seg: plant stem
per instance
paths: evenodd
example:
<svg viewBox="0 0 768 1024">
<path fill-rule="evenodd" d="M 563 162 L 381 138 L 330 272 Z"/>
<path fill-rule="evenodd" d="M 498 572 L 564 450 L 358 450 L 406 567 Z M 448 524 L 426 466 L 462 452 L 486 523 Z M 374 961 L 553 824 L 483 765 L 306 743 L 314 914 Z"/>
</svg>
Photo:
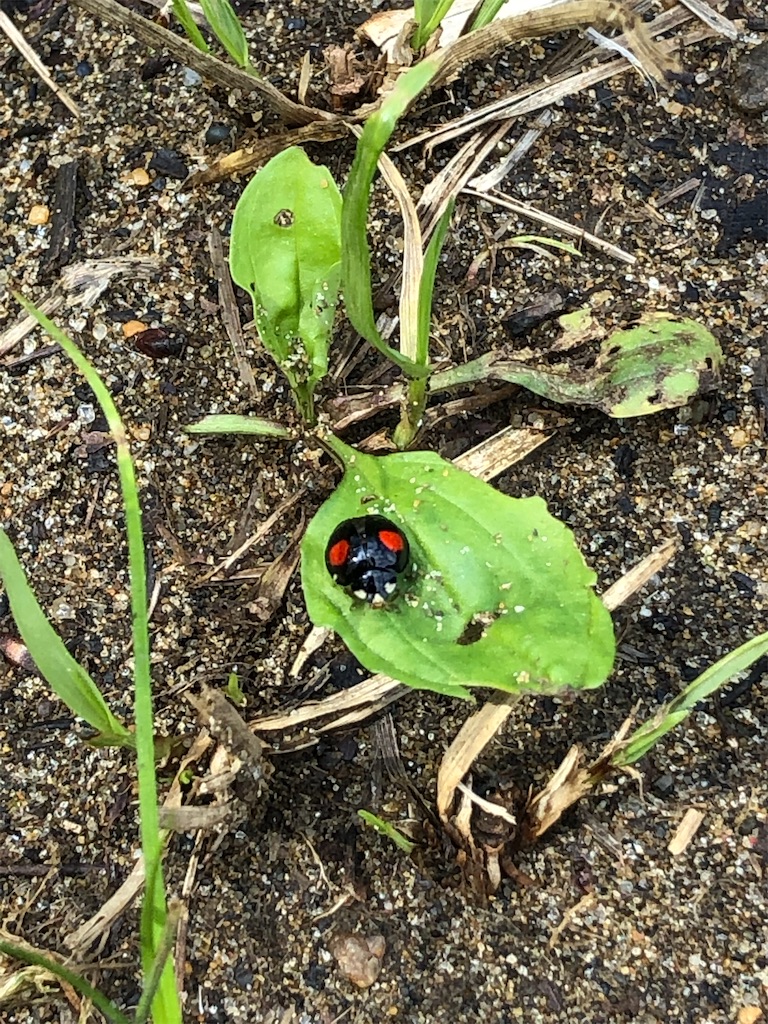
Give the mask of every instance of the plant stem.
<svg viewBox="0 0 768 1024">
<path fill-rule="evenodd" d="M 422 424 L 427 398 L 427 380 L 423 378 L 417 379 L 412 378 L 408 380 L 407 390 L 401 406 L 401 418 L 394 432 L 393 437 L 395 443 L 399 449 L 403 450 L 409 447 L 415 438 Z"/>
</svg>

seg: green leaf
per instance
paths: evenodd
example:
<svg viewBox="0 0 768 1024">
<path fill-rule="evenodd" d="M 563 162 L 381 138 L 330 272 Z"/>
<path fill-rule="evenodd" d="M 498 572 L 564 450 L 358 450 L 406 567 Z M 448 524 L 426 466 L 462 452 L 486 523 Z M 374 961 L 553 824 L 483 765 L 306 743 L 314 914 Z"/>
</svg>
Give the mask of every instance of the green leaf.
<svg viewBox="0 0 768 1024">
<path fill-rule="evenodd" d="M 4 940 L 0 940 L 0 954 L 35 967 L 41 968 L 68 984 L 86 999 L 90 1001 L 111 1024 L 131 1024 L 131 1020 L 99 990 L 95 988 L 79 974 L 59 962 L 28 947 Z"/>
<path fill-rule="evenodd" d="M 125 429 L 112 397 L 96 370 L 73 341 L 32 303 L 14 293 L 27 312 L 57 341 L 74 365 L 83 375 L 99 401 L 115 443 L 126 527 L 131 599 L 131 630 L 133 643 L 135 742 L 139 798 L 139 817 L 146 876 L 145 893 L 141 910 L 141 953 L 145 976 L 153 967 L 157 945 L 164 932 L 166 906 L 161 857 L 163 841 L 160 831 L 155 766 L 154 726 L 150 666 L 146 564 L 138 486 Z M 163 968 L 158 989 L 152 1002 L 155 1024 L 181 1024 L 181 1010 L 172 962 L 169 958 Z"/>
<path fill-rule="evenodd" d="M 586 565 L 570 531 L 550 515 L 542 498 L 512 499 L 432 453 L 412 452 L 375 458 L 349 449 L 333 436 L 325 440 L 346 464 L 345 478 L 311 521 L 302 545 L 302 581 L 309 614 L 313 624 L 335 630 L 367 670 L 385 673 L 411 686 L 467 697 L 466 687 L 487 686 L 511 692 L 525 691 L 548 692 L 567 687 L 594 687 L 604 682 L 612 668 L 615 646 L 610 616 L 593 591 L 596 576 Z M 402 576 L 400 589 L 385 608 L 373 608 L 337 585 L 326 570 L 324 556 L 329 537 L 340 521 L 368 514 L 381 514 L 401 527 L 410 542 L 412 565 Z"/>
<path fill-rule="evenodd" d="M 744 671 L 762 657 L 768 654 L 768 633 L 763 633 L 730 652 L 704 672 L 691 683 L 673 700 L 650 720 L 633 732 L 611 761 L 616 766 L 632 764 L 646 754 L 659 739 L 683 721 L 695 706 L 731 680 L 736 675 Z"/>
<path fill-rule="evenodd" d="M 315 386 L 327 372 L 329 341 L 339 289 L 341 250 L 341 196 L 328 168 L 313 164 L 299 147 L 291 147 L 273 158 L 250 181 L 239 200 L 233 218 L 229 266 L 234 280 L 252 296 L 254 316 L 262 341 L 288 379 L 304 417 L 312 420 L 312 396 Z"/>
<path fill-rule="evenodd" d="M 415 849 L 416 844 L 403 835 L 395 826 L 369 811 L 360 809 L 358 812 L 359 817 L 367 824 L 371 826 L 378 832 L 384 835 L 388 838 L 407 854 L 409 854 Z"/>
<path fill-rule="evenodd" d="M 470 31 L 476 31 L 491 23 L 494 19 L 505 2 L 505 0 L 484 0 L 471 23 Z"/>
<path fill-rule="evenodd" d="M 717 340 L 705 327 L 690 319 L 676 320 L 663 314 L 652 314 L 640 326 L 614 333 L 603 343 L 594 372 L 602 378 L 600 407 L 611 416 L 618 418 L 644 415 L 684 405 L 699 392 L 711 390 L 717 381 L 723 360 L 722 350 Z"/>
<path fill-rule="evenodd" d="M 96 684 L 83 667 L 73 658 L 56 632 L 50 624 L 30 587 L 12 544 L 6 533 L 0 529 L 0 573 L 17 627 L 32 658 L 44 678 L 56 694 L 72 712 L 98 731 L 97 741 L 102 745 L 112 744 L 134 748 L 134 737 L 109 710 Z"/>
<path fill-rule="evenodd" d="M 433 296 L 436 273 L 440 255 L 455 206 L 455 199 L 452 198 L 448 203 L 436 226 L 435 230 L 425 252 L 423 270 L 419 286 L 418 328 L 416 361 L 421 365 L 427 366 L 429 358 L 429 346 Z"/>
<path fill-rule="evenodd" d="M 186 0 L 172 0 L 173 11 L 184 30 L 191 41 L 201 52 L 208 53 L 210 49 L 193 17 Z"/>
<path fill-rule="evenodd" d="M 536 366 L 504 358 L 503 353 L 493 352 L 467 363 L 433 375 L 429 388 L 435 392 L 461 384 L 482 380 L 495 379 L 518 384 L 539 395 L 559 403 L 592 406 L 615 418 L 646 415 L 684 405 L 698 393 L 712 389 L 717 382 L 723 357 L 719 343 L 707 329 L 690 319 L 676 320 L 664 314 L 652 314 L 638 327 L 616 332 L 604 341 L 594 367 L 586 371 Z"/>
<path fill-rule="evenodd" d="M 425 377 L 429 368 L 420 365 L 386 344 L 377 328 L 372 298 L 371 263 L 367 234 L 367 216 L 370 193 L 379 158 L 389 140 L 399 118 L 437 73 L 441 65 L 441 57 L 435 54 L 413 67 L 401 76 L 378 110 L 367 121 L 359 139 L 353 164 L 344 191 L 342 218 L 342 276 L 345 306 L 350 321 L 359 334 L 406 373 L 414 377 Z"/>
<path fill-rule="evenodd" d="M 248 44 L 239 20 L 228 0 L 200 0 L 204 15 L 215 35 L 226 51 L 239 67 L 246 69 L 250 68 Z"/>
<path fill-rule="evenodd" d="M 184 428 L 187 433 L 194 434 L 239 434 L 269 436 L 281 438 L 287 438 L 292 435 L 287 428 L 278 423 L 258 417 L 232 414 L 212 414 L 195 423 L 189 424 Z"/>
<path fill-rule="evenodd" d="M 413 36 L 412 43 L 414 50 L 420 50 L 426 43 L 439 26 L 445 16 L 453 5 L 454 0 L 415 0 L 414 9 L 414 14 L 417 24 L 417 28 Z"/>
</svg>

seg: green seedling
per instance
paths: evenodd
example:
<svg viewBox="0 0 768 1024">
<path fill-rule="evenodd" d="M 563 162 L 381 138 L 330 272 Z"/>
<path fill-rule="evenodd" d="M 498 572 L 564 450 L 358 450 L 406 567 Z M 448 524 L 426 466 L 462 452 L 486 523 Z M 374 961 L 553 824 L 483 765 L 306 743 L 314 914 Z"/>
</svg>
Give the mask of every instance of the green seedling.
<svg viewBox="0 0 768 1024">
<path fill-rule="evenodd" d="M 249 182 L 239 200 L 233 218 L 229 267 L 234 281 L 251 295 L 255 321 L 262 341 L 288 380 L 302 416 L 307 423 L 314 423 L 314 389 L 327 372 L 330 337 L 339 290 L 341 259 L 341 196 L 328 169 L 313 164 L 299 147 L 291 147 L 269 161 Z"/>
<path fill-rule="evenodd" d="M 49 333 L 83 375 L 100 404 L 115 442 L 128 545 L 134 673 L 135 739 L 131 742 L 124 727 L 110 714 L 92 680 L 68 653 L 48 623 L 28 586 L 6 534 L 0 532 L 0 573 L 6 586 L 17 626 L 31 655 L 47 682 L 77 715 L 87 711 L 89 723 L 99 730 L 99 739 L 136 747 L 141 842 L 146 875 L 140 927 L 144 990 L 150 1000 L 154 1024 L 181 1024 L 181 1009 L 168 947 L 167 909 L 162 866 L 163 838 L 159 826 L 150 663 L 146 566 L 138 486 L 127 437 L 114 401 L 99 375 L 74 342 L 34 305 L 17 296 L 25 309 Z"/>
<path fill-rule="evenodd" d="M 417 27 L 413 34 L 411 42 L 414 50 L 420 50 L 429 40 L 453 6 L 454 0 L 415 0 L 414 9 L 414 18 Z M 489 24 L 496 16 L 506 0 L 483 0 L 470 20 L 467 32 L 475 31 Z"/>
<path fill-rule="evenodd" d="M 200 0 L 204 16 L 213 33 L 234 62 L 246 72 L 258 76 L 258 73 L 251 63 L 249 55 L 248 44 L 241 24 L 229 0 Z M 209 48 L 194 18 L 186 0 L 172 0 L 173 11 L 192 43 L 203 52 L 209 52 Z"/>
<path fill-rule="evenodd" d="M 566 687 L 583 688 L 601 686 L 612 669 L 615 647 L 611 617 L 593 591 L 596 575 L 587 567 L 570 531 L 550 515 L 540 498 L 512 499 L 432 453 L 416 452 L 374 457 L 356 452 L 331 436 L 325 441 L 345 466 L 345 478 L 309 524 L 302 546 L 302 581 L 309 614 L 314 625 L 334 629 L 367 670 L 384 673 L 411 686 L 468 698 L 468 688 L 489 687 L 510 692 L 552 692 Z M 328 539 L 339 522 L 375 512 L 403 529 L 411 547 L 412 570 L 403 573 L 399 590 L 388 609 L 372 607 L 335 583 L 324 564 Z"/>
<path fill-rule="evenodd" d="M 407 854 L 411 854 L 417 845 L 402 834 L 396 827 L 370 812 L 366 810 L 358 810 L 359 817 L 367 824 L 373 827 L 376 831 L 390 839 L 397 847 Z"/>
<path fill-rule="evenodd" d="M 194 19 L 192 12 L 186 0 L 172 0 L 172 7 L 175 15 L 190 40 L 201 52 L 208 53 L 210 49 Z"/>
<path fill-rule="evenodd" d="M 420 50 L 427 42 L 440 25 L 443 19 L 453 6 L 454 0 L 415 0 L 414 7 L 414 19 L 417 25 L 411 41 L 414 50 Z"/>
<path fill-rule="evenodd" d="M 639 727 L 621 745 L 610 762 L 616 767 L 628 766 L 640 759 L 665 735 L 684 721 L 696 705 L 727 684 L 733 677 L 747 669 L 762 657 L 768 655 L 768 631 L 754 638 L 727 654 L 698 677 L 650 720 Z"/>
<path fill-rule="evenodd" d="M 235 705 L 242 706 L 246 704 L 247 699 L 239 683 L 237 672 L 231 672 L 228 677 L 225 691 L 227 696 Z"/>
<path fill-rule="evenodd" d="M 604 341 L 594 366 L 587 370 L 538 367 L 504 357 L 503 353 L 492 352 L 468 363 L 434 374 L 430 382 L 430 391 L 437 391 L 482 380 L 499 380 L 517 384 L 543 397 L 559 403 L 592 406 L 615 418 L 646 415 L 684 405 L 699 392 L 710 390 L 716 385 L 723 359 L 721 347 L 712 334 L 701 325 L 689 319 L 677 320 L 664 314 L 652 314 L 639 326 L 614 333 Z"/>
</svg>

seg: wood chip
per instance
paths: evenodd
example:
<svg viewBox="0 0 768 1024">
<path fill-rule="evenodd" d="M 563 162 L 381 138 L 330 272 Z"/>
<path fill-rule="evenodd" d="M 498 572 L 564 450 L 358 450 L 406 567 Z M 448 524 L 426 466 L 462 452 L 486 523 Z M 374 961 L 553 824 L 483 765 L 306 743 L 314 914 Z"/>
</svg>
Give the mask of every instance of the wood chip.
<svg viewBox="0 0 768 1024">
<path fill-rule="evenodd" d="M 680 855 L 687 847 L 697 832 L 705 817 L 705 813 L 693 808 L 689 808 L 668 845 L 669 852 L 674 856 Z"/>
</svg>

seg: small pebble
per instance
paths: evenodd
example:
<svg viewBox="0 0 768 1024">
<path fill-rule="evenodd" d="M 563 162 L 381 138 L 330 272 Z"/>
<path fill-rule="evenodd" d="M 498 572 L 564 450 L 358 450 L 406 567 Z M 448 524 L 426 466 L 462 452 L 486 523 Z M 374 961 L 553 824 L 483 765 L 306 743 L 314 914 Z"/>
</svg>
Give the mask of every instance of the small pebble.
<svg viewBox="0 0 768 1024">
<path fill-rule="evenodd" d="M 131 181 L 137 186 L 142 187 L 148 185 L 151 179 L 146 169 L 142 168 L 136 168 L 131 171 L 129 176 Z"/>
<path fill-rule="evenodd" d="M 28 222 L 30 225 L 39 226 L 47 224 L 49 220 L 50 214 L 49 208 L 44 205 L 33 205 L 30 210 L 28 217 Z"/>
<path fill-rule="evenodd" d="M 205 141 L 206 145 L 216 145 L 226 141 L 232 137 L 232 128 L 224 123 L 213 122 L 208 129 L 205 135 Z"/>
<path fill-rule="evenodd" d="M 190 68 L 184 68 L 182 75 L 183 84 L 188 87 L 198 87 L 202 82 L 202 77 L 197 72 Z"/>
<path fill-rule="evenodd" d="M 160 148 L 154 154 L 149 164 L 149 168 L 164 176 L 182 180 L 186 178 L 189 172 L 187 165 L 175 151 L 170 149 Z"/>
<path fill-rule="evenodd" d="M 86 77 L 93 73 L 93 67 L 88 61 L 82 61 L 76 65 L 76 74 L 80 77 Z"/>
<path fill-rule="evenodd" d="M 734 80 L 730 94 L 733 106 L 747 114 L 758 114 L 768 110 L 768 39 L 751 50 L 734 64 Z"/>
<path fill-rule="evenodd" d="M 303 30 L 306 26 L 306 19 L 298 17 L 292 17 L 285 20 L 285 28 L 289 31 L 296 31 Z"/>
<path fill-rule="evenodd" d="M 131 338 L 136 335 L 147 330 L 147 325 L 137 320 L 131 320 L 122 325 L 123 334 L 126 339 Z"/>
</svg>

